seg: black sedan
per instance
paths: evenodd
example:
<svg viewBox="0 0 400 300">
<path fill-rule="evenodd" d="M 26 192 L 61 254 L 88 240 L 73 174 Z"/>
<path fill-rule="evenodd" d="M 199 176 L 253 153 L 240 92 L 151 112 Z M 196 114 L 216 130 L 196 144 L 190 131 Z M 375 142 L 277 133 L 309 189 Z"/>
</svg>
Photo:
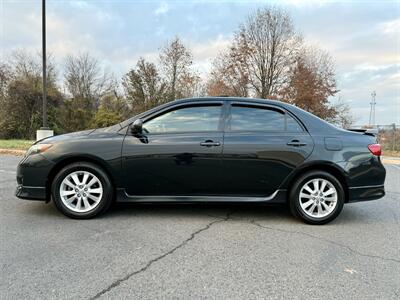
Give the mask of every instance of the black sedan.
<svg viewBox="0 0 400 300">
<path fill-rule="evenodd" d="M 336 218 L 342 210 L 344 203 L 377 199 L 384 196 L 385 170 L 380 160 L 381 148 L 372 134 L 339 129 L 311 114 L 291 105 L 280 102 L 256 99 L 218 97 L 178 100 L 157 107 L 111 127 L 55 136 L 36 142 L 28 151 L 18 166 L 16 196 L 23 199 L 53 201 L 61 212 L 72 218 L 90 218 L 106 211 L 113 201 L 122 202 L 220 202 L 287 203 L 294 215 L 311 224 L 324 224 Z"/>
</svg>

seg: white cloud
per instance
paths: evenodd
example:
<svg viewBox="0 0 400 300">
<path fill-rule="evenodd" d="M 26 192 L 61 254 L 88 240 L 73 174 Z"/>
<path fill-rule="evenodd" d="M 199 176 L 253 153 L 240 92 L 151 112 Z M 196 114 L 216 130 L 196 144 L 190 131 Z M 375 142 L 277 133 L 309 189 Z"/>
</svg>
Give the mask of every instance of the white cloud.
<svg viewBox="0 0 400 300">
<path fill-rule="evenodd" d="M 194 69 L 198 70 L 200 72 L 200 76 L 205 79 L 207 75 L 211 69 L 213 59 L 220 53 L 228 48 L 230 43 L 230 39 L 223 36 L 224 35 L 220 35 L 215 39 L 213 39 L 206 42 L 200 43 L 189 44 L 189 47 L 192 51 L 194 59 L 193 65 Z"/>
<path fill-rule="evenodd" d="M 378 27 L 382 33 L 387 34 L 396 34 L 396 35 L 400 34 L 400 18 L 398 18 L 396 19 L 378 24 Z M 398 36 L 397 37 L 398 39 Z"/>
<path fill-rule="evenodd" d="M 167 3 L 164 1 L 160 3 L 160 4 L 155 11 L 155 15 L 161 15 L 165 14 L 169 11 L 169 7 L 168 3 Z"/>
<path fill-rule="evenodd" d="M 212 39 L 202 43 L 196 43 L 189 45 L 193 52 L 194 57 L 201 60 L 202 59 L 208 58 L 215 57 L 222 51 L 228 48 L 231 41 L 231 39 L 227 38 L 222 35 L 218 35 L 216 39 Z"/>
</svg>

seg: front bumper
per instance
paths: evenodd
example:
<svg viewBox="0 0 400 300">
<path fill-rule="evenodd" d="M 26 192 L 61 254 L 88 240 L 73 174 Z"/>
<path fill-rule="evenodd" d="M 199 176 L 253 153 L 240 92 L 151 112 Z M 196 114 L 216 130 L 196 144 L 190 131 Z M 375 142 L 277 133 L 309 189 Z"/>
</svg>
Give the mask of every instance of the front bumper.
<svg viewBox="0 0 400 300">
<path fill-rule="evenodd" d="M 45 201 L 46 199 L 46 188 L 44 187 L 36 187 L 28 186 L 18 185 L 16 189 L 15 194 L 18 198 L 23 199 L 32 200 L 36 200 Z"/>
<path fill-rule="evenodd" d="M 17 177 L 16 177 L 18 185 L 16 189 L 15 194 L 18 198 L 24 199 L 35 200 L 47 200 L 48 195 L 48 191 L 46 190 L 48 175 L 50 171 L 55 164 L 41 154 L 37 154 L 26 157 L 24 157 L 18 165 L 17 170 Z"/>
<path fill-rule="evenodd" d="M 349 189 L 349 203 L 362 201 L 366 201 L 379 199 L 385 196 L 385 192 L 384 185 L 375 185 L 371 186 L 351 187 Z"/>
</svg>

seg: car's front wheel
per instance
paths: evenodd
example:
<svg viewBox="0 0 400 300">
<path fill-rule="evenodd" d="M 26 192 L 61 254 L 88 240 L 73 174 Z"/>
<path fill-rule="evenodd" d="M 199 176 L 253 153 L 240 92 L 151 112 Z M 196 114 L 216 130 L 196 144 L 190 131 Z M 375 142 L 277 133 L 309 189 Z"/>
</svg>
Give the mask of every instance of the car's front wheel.
<svg viewBox="0 0 400 300">
<path fill-rule="evenodd" d="M 52 185 L 52 195 L 55 205 L 62 213 L 71 218 L 84 219 L 92 218 L 108 209 L 112 201 L 113 194 L 113 190 L 111 182 L 106 173 L 101 168 L 94 164 L 85 162 L 78 162 L 65 166 L 56 176 Z"/>
<path fill-rule="evenodd" d="M 311 171 L 298 178 L 292 187 L 290 194 L 290 207 L 293 215 L 300 218 L 307 223 L 316 225 L 325 224 L 336 218 L 340 213 L 344 204 L 345 196 L 343 188 L 340 182 L 331 174 L 323 171 Z"/>
</svg>

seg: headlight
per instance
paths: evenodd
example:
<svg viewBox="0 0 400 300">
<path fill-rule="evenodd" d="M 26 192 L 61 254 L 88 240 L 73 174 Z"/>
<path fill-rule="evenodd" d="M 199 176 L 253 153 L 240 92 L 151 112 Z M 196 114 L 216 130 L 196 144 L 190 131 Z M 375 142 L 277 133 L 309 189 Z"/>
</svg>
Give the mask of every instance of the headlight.
<svg viewBox="0 0 400 300">
<path fill-rule="evenodd" d="M 46 151 L 53 146 L 51 145 L 53 144 L 37 144 L 32 146 L 31 146 L 26 153 L 26 156 L 42 153 Z"/>
</svg>

